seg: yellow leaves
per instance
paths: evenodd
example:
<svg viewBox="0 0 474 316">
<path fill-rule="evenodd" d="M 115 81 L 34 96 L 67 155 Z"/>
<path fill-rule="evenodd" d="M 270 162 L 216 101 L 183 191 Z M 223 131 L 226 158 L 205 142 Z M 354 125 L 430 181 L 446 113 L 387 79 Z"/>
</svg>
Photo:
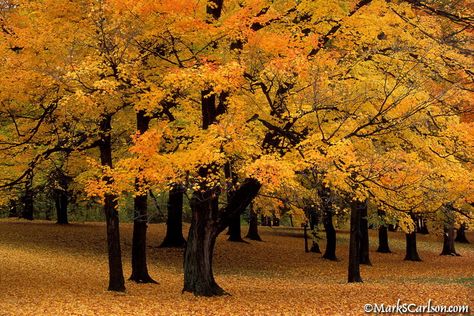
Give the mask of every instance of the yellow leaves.
<svg viewBox="0 0 474 316">
<path fill-rule="evenodd" d="M 285 185 L 288 186 L 295 182 L 295 174 L 292 167 L 292 162 L 286 161 L 281 159 L 276 156 L 268 155 L 264 155 L 247 166 L 245 168 L 245 176 L 257 179 L 262 185 L 267 186 L 273 190 Z"/>
</svg>

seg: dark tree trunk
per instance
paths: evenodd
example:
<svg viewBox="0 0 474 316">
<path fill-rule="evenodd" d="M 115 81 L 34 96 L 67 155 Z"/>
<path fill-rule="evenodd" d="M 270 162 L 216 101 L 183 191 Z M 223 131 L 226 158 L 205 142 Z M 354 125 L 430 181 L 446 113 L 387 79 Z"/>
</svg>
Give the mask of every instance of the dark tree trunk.
<svg viewBox="0 0 474 316">
<path fill-rule="evenodd" d="M 191 292 L 198 296 L 214 296 L 227 294 L 215 281 L 213 275 L 212 266 L 213 252 L 216 238 L 228 225 L 233 215 L 246 208 L 256 195 L 260 188 L 260 184 L 256 180 L 246 179 L 242 185 L 233 195 L 231 199 L 223 210 L 219 210 L 218 203 L 218 192 L 214 190 L 195 191 L 191 199 L 192 220 L 184 257 L 184 284 L 183 291 Z"/>
<path fill-rule="evenodd" d="M 351 283 L 358 282 L 362 282 L 362 279 L 360 275 L 360 245 L 361 233 L 360 229 L 361 217 L 361 212 L 366 207 L 365 202 L 355 201 L 351 203 L 350 235 L 349 254 L 348 277 L 348 282 Z"/>
<path fill-rule="evenodd" d="M 469 243 L 468 238 L 467 240 L 465 232 L 466 228 L 466 226 L 463 222 L 463 224 L 461 224 L 459 230 L 458 228 L 456 236 L 455 241 L 461 243 Z"/>
<path fill-rule="evenodd" d="M 106 217 L 107 237 L 108 250 L 109 272 L 109 283 L 108 290 L 123 292 L 125 291 L 125 285 L 122 264 L 119 225 L 119 218 L 117 208 L 117 196 L 106 192 L 105 196 L 103 209 Z M 101 162 L 102 166 L 106 166 L 112 168 L 112 161 L 111 130 L 111 115 L 106 115 L 101 118 L 100 126 L 101 138 L 99 144 Z M 104 175 L 104 181 L 109 184 L 113 181 L 110 177 Z"/>
<path fill-rule="evenodd" d="M 258 229 L 258 219 L 257 214 L 253 208 L 253 203 L 250 204 L 249 219 L 249 229 L 247 234 L 245 238 L 252 240 L 261 241 L 262 241 L 261 237 L 259 236 Z"/>
<path fill-rule="evenodd" d="M 304 212 L 305 210 L 306 217 L 308 218 L 311 231 L 312 235 L 312 245 L 310 251 L 310 252 L 317 253 L 321 253 L 321 251 L 318 243 L 317 240 L 318 237 L 317 232 L 319 222 L 319 218 L 318 213 L 315 207 L 313 206 L 306 206 Z M 292 218 L 290 213 L 290 219 L 292 223 Z M 290 225 L 293 227 L 293 224 Z"/>
<path fill-rule="evenodd" d="M 34 206 L 34 193 L 32 188 L 33 184 L 33 173 L 29 172 L 27 176 L 27 180 L 25 185 L 25 189 L 23 199 L 23 209 L 20 215 L 20 218 L 23 218 L 29 220 L 33 220 Z"/>
<path fill-rule="evenodd" d="M 231 219 L 230 222 L 228 232 L 229 232 L 229 236 L 228 241 L 239 242 L 244 242 L 244 241 L 241 236 L 241 227 L 240 214 L 238 214 L 238 215 Z"/>
<path fill-rule="evenodd" d="M 16 217 L 18 216 L 17 205 L 17 204 L 15 200 L 10 200 L 9 211 L 9 217 Z"/>
<path fill-rule="evenodd" d="M 323 256 L 323 258 L 330 260 L 335 261 L 337 260 L 336 253 L 336 231 L 333 224 L 332 217 L 332 212 L 333 211 L 325 212 L 325 213 L 323 221 L 324 226 L 326 235 L 326 242 L 327 240 L 325 252 Z"/>
<path fill-rule="evenodd" d="M 417 222 L 416 220 L 417 226 L 417 232 L 420 234 L 429 234 L 428 228 L 427 227 L 427 223 L 426 219 L 421 216 L 420 216 L 418 217 L 417 218 Z"/>
<path fill-rule="evenodd" d="M 416 239 L 416 233 L 414 230 L 414 232 L 407 234 L 406 235 L 406 255 L 404 259 L 404 260 L 413 261 L 422 261 L 418 254 L 417 250 Z"/>
<path fill-rule="evenodd" d="M 389 224 L 388 227 L 388 231 L 393 232 L 395 232 L 397 229 L 397 225 Z"/>
<path fill-rule="evenodd" d="M 305 252 L 307 253 L 309 252 L 308 243 L 308 237 L 307 230 L 308 226 L 305 222 L 303 227 L 304 229 L 303 233 L 304 233 L 303 237 L 304 235 L 304 244 Z"/>
<path fill-rule="evenodd" d="M 148 198 L 147 193 L 140 192 L 142 184 L 141 180 L 137 178 L 135 181 L 135 189 L 137 194 L 134 199 L 134 219 L 132 245 L 132 272 L 129 280 L 139 283 L 158 283 L 149 276 L 147 265 L 147 238 L 148 216 Z M 141 135 L 147 131 L 149 127 L 150 117 L 146 115 L 145 111 L 141 110 L 138 111 L 136 116 L 137 130 Z"/>
<path fill-rule="evenodd" d="M 186 246 L 186 241 L 183 236 L 182 229 L 182 220 L 183 206 L 184 188 L 179 185 L 173 185 L 169 192 L 167 207 L 168 214 L 167 219 L 167 228 L 166 235 L 160 247 L 167 248 L 182 248 Z"/>
<path fill-rule="evenodd" d="M 361 210 L 361 219 L 360 228 L 361 232 L 360 251 L 360 259 L 359 263 L 362 264 L 368 265 L 372 265 L 370 260 L 369 253 L 369 239 L 367 213 L 367 206 L 365 203 L 365 208 L 364 206 Z"/>
<path fill-rule="evenodd" d="M 377 252 L 382 253 L 391 253 L 388 242 L 388 230 L 387 226 L 381 225 L 379 228 L 378 236 L 379 238 L 379 245 L 377 251 Z"/>
<path fill-rule="evenodd" d="M 57 224 L 68 224 L 68 198 L 67 191 L 65 191 L 61 189 L 56 189 L 54 195 L 55 193 L 55 203 L 57 215 Z"/>
<path fill-rule="evenodd" d="M 455 242 L 454 244 L 455 234 L 454 227 L 452 224 L 448 224 L 444 226 L 443 243 L 443 247 L 442 251 L 440 255 L 461 256 L 456 252 L 455 247 Z"/>
</svg>

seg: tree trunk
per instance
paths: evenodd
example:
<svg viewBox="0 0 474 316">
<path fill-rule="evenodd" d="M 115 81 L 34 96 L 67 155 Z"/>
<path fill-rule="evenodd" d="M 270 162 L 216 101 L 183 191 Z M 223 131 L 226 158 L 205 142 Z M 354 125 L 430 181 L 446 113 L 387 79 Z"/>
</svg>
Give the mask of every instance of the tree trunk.
<svg viewBox="0 0 474 316">
<path fill-rule="evenodd" d="M 336 252 L 336 231 L 334 227 L 332 219 L 333 215 L 331 210 L 327 211 L 325 211 L 323 222 L 325 230 L 326 236 L 326 247 L 324 255 L 322 257 L 329 260 L 336 261 L 337 261 Z"/>
<path fill-rule="evenodd" d="M 67 191 L 65 191 L 61 189 L 56 189 L 54 193 L 55 195 L 55 203 L 57 215 L 57 224 L 68 224 L 68 198 Z"/>
<path fill-rule="evenodd" d="M 463 224 L 461 224 L 459 229 L 457 229 L 457 233 L 456 236 L 455 241 L 461 243 L 469 243 L 468 238 L 467 240 L 465 232 L 466 228 L 466 226 L 463 222 Z"/>
<path fill-rule="evenodd" d="M 404 259 L 404 260 L 413 261 L 422 261 L 418 254 L 417 250 L 416 239 L 416 231 L 415 231 L 408 234 L 406 234 L 406 255 Z"/>
<path fill-rule="evenodd" d="M 105 196 L 103 209 L 106 217 L 107 237 L 108 250 L 109 272 L 109 283 L 108 290 L 123 292 L 125 291 L 125 285 L 122 266 L 121 251 L 119 227 L 119 220 L 117 208 L 117 196 L 106 192 Z M 99 144 L 101 162 L 102 166 L 106 166 L 112 169 L 112 163 L 111 128 L 111 115 L 104 115 L 100 123 L 101 138 Z M 104 180 L 108 185 L 113 181 L 109 176 L 104 176 Z"/>
<path fill-rule="evenodd" d="M 426 219 L 421 216 L 418 216 L 417 219 L 416 224 L 417 222 L 417 232 L 420 234 L 429 234 L 428 228 L 427 227 L 427 223 Z"/>
<path fill-rule="evenodd" d="M 18 217 L 17 204 L 15 200 L 10 200 L 9 211 L 9 217 Z"/>
<path fill-rule="evenodd" d="M 455 242 L 454 244 L 455 238 L 455 234 L 454 227 L 452 224 L 448 224 L 444 226 L 443 243 L 443 247 L 442 251 L 440 255 L 461 256 L 456 252 L 455 247 Z"/>
<path fill-rule="evenodd" d="M 355 201 L 351 203 L 350 235 L 349 254 L 348 277 L 348 282 L 351 283 L 358 282 L 362 282 L 362 279 L 360 275 L 360 269 L 359 265 L 360 259 L 360 245 L 361 233 L 360 229 L 361 219 L 361 214 L 362 210 L 366 207 L 364 202 Z"/>
<path fill-rule="evenodd" d="M 365 203 L 365 208 L 364 206 L 361 210 L 361 219 L 360 228 L 361 232 L 360 251 L 360 259 L 359 263 L 362 264 L 368 265 L 372 265 L 370 260 L 369 253 L 369 238 L 368 229 L 367 210 L 367 206 Z"/>
<path fill-rule="evenodd" d="M 186 245 L 186 241 L 183 236 L 182 229 L 182 221 L 183 205 L 184 189 L 182 186 L 175 184 L 177 185 L 173 185 L 169 192 L 167 208 L 168 213 L 167 220 L 167 228 L 166 235 L 160 247 L 167 248 L 184 248 Z"/>
<path fill-rule="evenodd" d="M 251 240 L 262 241 L 261 237 L 259 236 L 258 229 L 258 219 L 257 214 L 254 209 L 253 207 L 253 203 L 250 204 L 249 221 L 249 229 L 247 234 L 245 238 L 247 238 Z"/>
<path fill-rule="evenodd" d="M 184 258 L 184 284 L 183 291 L 191 292 L 198 296 L 215 296 L 227 294 L 215 281 L 212 269 L 213 252 L 216 238 L 229 224 L 232 217 L 241 210 L 245 209 L 257 194 L 260 188 L 260 184 L 255 180 L 247 179 L 233 195 L 232 198 L 224 209 L 219 210 L 218 203 L 218 194 L 217 190 L 208 189 L 208 190 L 194 192 L 190 202 L 192 213 L 192 219 L 187 242 Z"/>
<path fill-rule="evenodd" d="M 241 234 L 241 227 L 240 214 L 238 214 L 238 215 L 231 219 L 229 226 L 228 233 L 229 231 L 229 236 L 228 241 L 239 242 L 246 242 L 242 239 Z"/>
<path fill-rule="evenodd" d="M 20 218 L 23 218 L 29 220 L 33 220 L 34 206 L 34 193 L 32 189 L 33 183 L 33 173 L 29 172 L 27 176 L 27 180 L 25 186 L 25 190 L 23 198 L 23 204 L 24 206 L 22 211 L 20 214 Z"/>
<path fill-rule="evenodd" d="M 382 253 L 391 253 L 388 242 L 388 230 L 387 226 L 381 225 L 379 228 L 378 236 L 379 238 L 379 245 L 377 251 L 377 252 Z"/>
</svg>

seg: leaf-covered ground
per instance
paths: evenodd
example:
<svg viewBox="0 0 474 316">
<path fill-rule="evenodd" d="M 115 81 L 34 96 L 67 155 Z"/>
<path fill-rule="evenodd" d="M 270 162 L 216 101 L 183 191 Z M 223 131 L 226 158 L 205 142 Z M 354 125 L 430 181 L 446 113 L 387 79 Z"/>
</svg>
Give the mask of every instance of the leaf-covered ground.
<svg viewBox="0 0 474 316">
<path fill-rule="evenodd" d="M 395 304 L 398 299 L 406 303 L 424 304 L 431 298 L 436 305 L 469 304 L 473 313 L 474 303 L 474 245 L 456 245 L 461 257 L 438 256 L 442 245 L 440 236 L 418 236 L 418 246 L 423 262 L 404 262 L 404 236 L 400 233 L 388 233 L 393 254 L 376 254 L 376 231 L 371 231 L 371 258 L 373 265 L 361 267 L 364 284 L 346 284 L 348 233 L 343 231 L 338 233 L 338 263 L 321 259 L 319 254 L 305 253 L 300 231 L 280 228 L 261 228 L 260 233 L 265 242 L 235 243 L 227 242 L 225 234 L 220 236 L 217 245 L 214 270 L 218 283 L 233 295 L 219 298 L 198 298 L 190 294 L 182 294 L 182 250 L 157 248 L 165 233 L 165 224 L 150 224 L 149 269 L 159 285 L 138 285 L 127 281 L 127 293 L 118 294 L 105 291 L 107 283 L 107 267 L 104 223 L 89 223 L 60 226 L 47 222 L 31 222 L 0 220 L 0 315 L 235 315 L 284 315 L 363 314 L 363 306 L 367 303 Z M 131 224 L 121 224 L 125 275 L 130 273 Z M 469 233 L 468 238 L 474 243 L 474 234 Z M 324 250 L 324 240 L 320 244 Z"/>
</svg>

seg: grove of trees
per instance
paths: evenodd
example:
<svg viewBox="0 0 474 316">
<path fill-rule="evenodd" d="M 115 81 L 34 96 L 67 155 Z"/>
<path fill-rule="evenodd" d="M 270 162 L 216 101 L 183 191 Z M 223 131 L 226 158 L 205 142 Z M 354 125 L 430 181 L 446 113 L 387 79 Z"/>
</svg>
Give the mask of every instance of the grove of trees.
<svg viewBox="0 0 474 316">
<path fill-rule="evenodd" d="M 271 211 L 310 224 L 315 252 L 322 225 L 327 243 L 323 258 L 337 261 L 335 220 L 350 220 L 350 239 L 347 282 L 362 282 L 359 264 L 370 264 L 368 228 L 379 229 L 379 252 L 390 253 L 387 230 L 394 227 L 406 233 L 406 260 L 422 260 L 416 250 L 416 234 L 427 221 L 443 231 L 444 240 L 441 255 L 457 255 L 454 240 L 467 241 L 464 230 L 472 228 L 474 200 L 473 46 L 474 16 L 468 1 L 427 0 L 218 0 L 196 1 L 140 0 L 0 0 L 0 203 L 22 218 L 33 220 L 36 194 L 46 192 L 57 210 L 57 224 L 67 224 L 72 192 L 101 205 L 106 220 L 110 291 L 125 291 L 120 242 L 119 212 L 130 197 L 133 201 L 132 282 L 155 283 L 161 276 L 149 276 L 147 265 L 147 237 L 148 213 L 156 192 L 167 196 L 167 235 L 161 247 L 184 247 L 184 290 L 204 297 L 227 294 L 215 281 L 211 264 L 217 236 L 229 227 L 230 240 L 241 241 L 240 215 L 250 210 L 250 238 L 258 241 L 257 218 Z M 186 240 L 182 235 L 183 202 L 189 201 L 192 222 Z"/>
</svg>

